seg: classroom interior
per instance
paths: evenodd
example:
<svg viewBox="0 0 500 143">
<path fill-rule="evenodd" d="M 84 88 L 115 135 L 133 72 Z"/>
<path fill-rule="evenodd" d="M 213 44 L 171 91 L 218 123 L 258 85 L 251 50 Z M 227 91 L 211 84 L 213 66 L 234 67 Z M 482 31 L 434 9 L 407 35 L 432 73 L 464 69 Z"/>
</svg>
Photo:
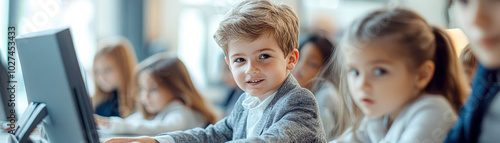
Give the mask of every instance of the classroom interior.
<svg viewBox="0 0 500 143">
<path fill-rule="evenodd" d="M 177 56 L 184 64 L 188 71 L 194 85 L 203 98 L 212 106 L 217 119 L 223 118 L 225 109 L 222 105 L 227 101 L 229 92 L 233 92 L 234 85 L 228 85 L 224 80 L 228 74 L 223 51 L 216 42 L 213 35 L 224 15 L 238 0 L 93 0 L 1 0 L 0 5 L 0 45 L 8 45 L 9 40 L 7 27 L 13 26 L 16 30 L 15 36 L 63 27 L 70 29 L 76 55 L 88 96 L 92 97 L 95 93 L 96 83 L 93 73 L 94 58 L 99 49 L 99 42 L 111 38 L 121 37 L 129 41 L 138 63 L 157 53 L 168 53 Z M 335 44 L 348 26 L 355 20 L 377 9 L 400 7 L 412 10 L 423 16 L 429 24 L 445 29 L 451 37 L 458 56 L 463 48 L 469 43 L 458 20 L 456 5 L 451 0 L 320 0 L 273 0 L 291 6 L 298 16 L 300 25 L 299 42 L 305 40 L 309 34 L 320 34 Z M 15 113 L 18 118 L 26 111 L 29 105 L 21 65 L 17 64 L 15 75 L 17 89 L 15 95 Z M 1 46 L 0 51 L 1 64 L 8 68 L 8 59 L 9 51 L 7 47 Z M 104 138 L 127 136 L 130 135 L 122 135 L 104 134 Z M 7 138 L 8 131 L 0 131 L 1 137 Z"/>
</svg>

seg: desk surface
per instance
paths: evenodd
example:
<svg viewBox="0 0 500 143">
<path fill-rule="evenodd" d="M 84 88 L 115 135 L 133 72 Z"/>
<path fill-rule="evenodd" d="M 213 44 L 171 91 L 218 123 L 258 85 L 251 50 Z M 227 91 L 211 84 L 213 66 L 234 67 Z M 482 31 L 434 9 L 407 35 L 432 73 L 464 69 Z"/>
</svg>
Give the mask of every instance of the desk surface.
<svg viewBox="0 0 500 143">
<path fill-rule="evenodd" d="M 122 135 L 110 134 L 98 131 L 99 137 L 101 142 L 114 137 L 136 137 L 140 135 Z M 9 135 L 11 135 L 8 132 L 4 131 L 0 131 L 0 142 L 4 142 L 7 143 Z M 30 137 L 34 140 L 40 140 L 40 134 L 39 136 L 38 132 L 35 132 L 30 135 Z"/>
</svg>

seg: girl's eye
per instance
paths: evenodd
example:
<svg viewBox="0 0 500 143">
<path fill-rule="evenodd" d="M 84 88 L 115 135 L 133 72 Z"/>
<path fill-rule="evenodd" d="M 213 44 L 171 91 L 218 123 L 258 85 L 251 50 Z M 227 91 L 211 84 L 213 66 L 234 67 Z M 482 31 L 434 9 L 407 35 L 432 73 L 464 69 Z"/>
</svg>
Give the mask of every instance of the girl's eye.
<svg viewBox="0 0 500 143">
<path fill-rule="evenodd" d="M 463 4 L 467 4 L 469 0 L 458 0 L 459 2 Z"/>
<path fill-rule="evenodd" d="M 244 62 L 246 60 L 242 58 L 238 58 L 234 61 L 239 63 L 240 62 Z"/>
<path fill-rule="evenodd" d="M 356 70 L 350 70 L 349 73 L 349 75 L 354 76 L 358 76 L 359 74 L 360 73 Z"/>
<path fill-rule="evenodd" d="M 106 74 L 111 72 L 111 68 L 107 67 L 108 68 L 104 68 L 102 72 L 102 73 Z"/>
<path fill-rule="evenodd" d="M 315 62 L 310 62 L 308 63 L 311 67 L 316 68 L 320 67 L 319 66 L 319 64 Z"/>
<path fill-rule="evenodd" d="M 382 69 L 375 69 L 374 74 L 377 76 L 381 76 L 386 74 L 388 72 L 386 70 Z"/>
<path fill-rule="evenodd" d="M 156 92 L 157 90 L 157 88 L 155 87 L 153 88 L 152 89 L 151 87 L 150 92 Z"/>
<path fill-rule="evenodd" d="M 144 88 L 140 88 L 139 91 L 139 92 L 142 96 L 142 93 L 146 93 L 146 90 Z"/>
<path fill-rule="evenodd" d="M 259 58 L 262 59 L 266 59 L 270 57 L 268 54 L 262 54 L 262 56 L 261 54 Z"/>
</svg>

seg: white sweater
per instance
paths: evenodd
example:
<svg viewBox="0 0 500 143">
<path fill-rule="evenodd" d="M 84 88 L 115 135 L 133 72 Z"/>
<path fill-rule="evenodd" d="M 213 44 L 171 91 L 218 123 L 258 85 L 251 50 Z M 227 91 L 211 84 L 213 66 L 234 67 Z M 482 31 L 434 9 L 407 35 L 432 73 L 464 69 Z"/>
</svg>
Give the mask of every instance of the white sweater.
<svg viewBox="0 0 500 143">
<path fill-rule="evenodd" d="M 334 94 L 338 94 L 337 90 L 333 87 L 335 86 L 329 82 L 325 82 L 319 90 L 314 93 L 315 96 L 318 103 L 320 114 L 327 141 L 330 141 L 336 138 L 334 137 L 335 121 L 335 113 L 334 115 L 335 110 L 333 109 L 340 107 L 335 106 L 335 99 Z"/>
<path fill-rule="evenodd" d="M 101 130 L 106 133 L 119 134 L 152 135 L 154 135 L 166 132 L 189 129 L 197 127 L 205 127 L 208 123 L 201 113 L 195 111 L 184 105 L 178 100 L 175 100 L 171 102 L 160 112 L 151 120 L 144 119 L 142 114 L 139 112 L 137 112 L 124 119 L 119 117 L 110 117 L 110 122 L 109 127 L 100 127 Z"/>
<path fill-rule="evenodd" d="M 336 140 L 332 141 L 333 143 L 342 142 L 346 142 L 350 143 L 355 142 L 371 142 L 394 143 L 405 143 L 438 142 L 442 143 L 448 132 L 456 121 L 457 120 L 457 116 L 449 102 L 442 96 L 434 95 L 422 95 L 413 102 L 406 106 L 399 114 L 393 122 L 390 128 L 387 127 L 387 115 L 382 117 L 373 118 L 365 117 L 356 133 L 356 137 L 354 137 L 353 131 Z"/>
</svg>

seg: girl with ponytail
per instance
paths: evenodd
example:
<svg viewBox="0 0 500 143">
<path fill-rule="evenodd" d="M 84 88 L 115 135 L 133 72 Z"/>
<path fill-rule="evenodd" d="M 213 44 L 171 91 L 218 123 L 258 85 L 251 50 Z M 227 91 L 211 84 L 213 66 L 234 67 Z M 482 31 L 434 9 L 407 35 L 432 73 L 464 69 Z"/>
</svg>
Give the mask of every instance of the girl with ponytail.
<svg viewBox="0 0 500 143">
<path fill-rule="evenodd" d="M 420 16 L 414 12 L 403 9 L 393 9 L 375 11 L 351 26 L 342 39 L 336 57 L 338 62 L 337 66 L 340 71 L 339 94 L 346 101 L 341 104 L 353 105 L 348 121 L 336 121 L 350 126 L 341 137 L 332 142 L 403 142 L 407 143 L 418 142 L 442 142 L 448 131 L 457 119 L 457 111 L 462 105 L 466 95 L 464 79 L 461 75 L 454 49 L 447 34 L 443 30 L 431 26 Z"/>
</svg>

